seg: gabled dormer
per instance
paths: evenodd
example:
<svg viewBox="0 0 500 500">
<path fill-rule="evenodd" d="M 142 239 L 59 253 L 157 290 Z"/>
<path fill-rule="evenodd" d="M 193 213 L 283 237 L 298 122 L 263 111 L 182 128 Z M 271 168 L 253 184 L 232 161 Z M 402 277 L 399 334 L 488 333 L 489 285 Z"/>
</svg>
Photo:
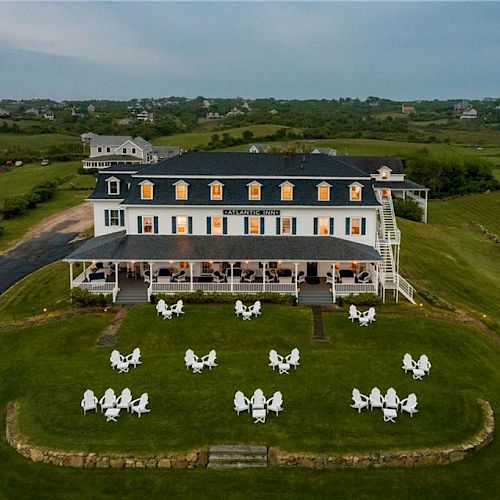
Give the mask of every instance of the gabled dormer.
<svg viewBox="0 0 500 500">
<path fill-rule="evenodd" d="M 133 140 L 128 140 L 115 148 L 115 154 L 121 155 L 138 156 L 142 155 L 143 148 L 139 147 Z"/>
<path fill-rule="evenodd" d="M 217 200 L 219 201 L 223 199 L 223 190 L 224 184 L 217 180 L 210 183 L 209 182 L 210 194 L 210 199 L 213 200 Z"/>
<path fill-rule="evenodd" d="M 378 169 L 379 175 L 379 180 L 384 181 L 390 180 L 392 169 L 386 166 L 383 166 Z"/>
<path fill-rule="evenodd" d="M 148 180 L 145 180 L 139 183 L 141 190 L 141 199 L 144 200 L 152 200 L 154 196 L 154 183 Z"/>
<path fill-rule="evenodd" d="M 248 199 L 252 201 L 257 201 L 261 200 L 261 192 L 262 184 L 257 181 L 253 181 L 247 184 L 248 190 Z"/>
<path fill-rule="evenodd" d="M 330 198 L 331 184 L 325 181 L 322 182 L 316 185 L 317 189 L 317 197 L 318 201 L 326 202 L 330 201 Z"/>
<path fill-rule="evenodd" d="M 188 198 L 188 192 L 189 184 L 185 181 L 183 180 L 179 180 L 173 184 L 175 188 L 175 199 L 178 200 L 187 200 Z"/>
<path fill-rule="evenodd" d="M 120 179 L 117 178 L 113 176 L 106 179 L 108 196 L 109 195 L 120 195 Z"/>
<path fill-rule="evenodd" d="M 363 185 L 358 182 L 353 182 L 355 183 L 352 183 L 348 186 L 349 190 L 349 200 L 357 202 L 362 200 L 362 193 Z"/>
<path fill-rule="evenodd" d="M 289 181 L 282 182 L 279 186 L 281 190 L 281 201 L 293 201 L 293 194 L 294 184 Z"/>
</svg>

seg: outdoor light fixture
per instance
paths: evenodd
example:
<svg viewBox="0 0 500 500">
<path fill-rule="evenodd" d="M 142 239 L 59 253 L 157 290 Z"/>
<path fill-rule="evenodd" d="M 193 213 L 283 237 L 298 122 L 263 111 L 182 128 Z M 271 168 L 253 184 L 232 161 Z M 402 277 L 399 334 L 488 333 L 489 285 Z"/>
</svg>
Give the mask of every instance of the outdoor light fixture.
<svg viewBox="0 0 500 500">
<path fill-rule="evenodd" d="M 47 312 L 47 308 L 45 308 L 44 307 L 43 312 Z"/>
</svg>

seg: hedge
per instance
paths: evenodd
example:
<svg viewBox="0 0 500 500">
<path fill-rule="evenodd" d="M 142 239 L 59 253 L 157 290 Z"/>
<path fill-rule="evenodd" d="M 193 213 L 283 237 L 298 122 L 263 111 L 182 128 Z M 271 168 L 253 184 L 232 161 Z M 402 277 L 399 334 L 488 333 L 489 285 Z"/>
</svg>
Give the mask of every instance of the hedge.
<svg viewBox="0 0 500 500">
<path fill-rule="evenodd" d="M 411 200 L 403 200 L 397 198 L 393 200 L 395 215 L 403 218 L 419 222 L 421 222 L 423 217 L 423 211 L 421 207 L 415 201 Z"/>
<path fill-rule="evenodd" d="M 75 288 L 71 290 L 70 296 L 72 304 L 78 306 L 82 307 L 95 306 L 99 306 L 104 307 L 112 303 L 112 296 L 108 294 L 109 295 L 99 294 L 93 294 L 87 290 L 79 288 Z"/>
<path fill-rule="evenodd" d="M 371 307 L 378 306 L 382 305 L 382 299 L 378 295 L 370 293 L 362 293 L 360 294 L 352 294 L 345 296 L 337 298 L 337 304 L 340 306 L 353 304 L 357 306 L 362 306 Z"/>
<path fill-rule="evenodd" d="M 34 186 L 28 195 L 7 198 L 5 199 L 2 211 L 2 217 L 5 219 L 9 219 L 20 216 L 28 209 L 35 209 L 38 203 L 42 203 L 50 200 L 54 197 L 57 187 L 59 184 L 59 180 L 50 180 Z"/>
</svg>

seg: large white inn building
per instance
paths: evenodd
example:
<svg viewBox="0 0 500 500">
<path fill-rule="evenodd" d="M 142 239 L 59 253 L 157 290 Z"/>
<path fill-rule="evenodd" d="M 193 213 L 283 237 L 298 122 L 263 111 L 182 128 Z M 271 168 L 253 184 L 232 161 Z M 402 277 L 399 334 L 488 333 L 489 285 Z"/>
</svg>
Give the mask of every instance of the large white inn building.
<svg viewBox="0 0 500 500">
<path fill-rule="evenodd" d="M 110 293 L 117 302 L 147 301 L 154 293 L 194 292 L 199 289 L 209 292 L 270 292 L 295 294 L 300 302 L 330 302 L 350 293 L 378 293 L 385 297 L 386 289 L 392 289 L 396 298 L 401 294 L 413 302 L 413 288 L 398 273 L 400 236 L 393 211 L 392 196 L 409 197 L 422 204 L 426 216 L 426 188 L 405 179 L 402 163 L 398 158 L 334 156 L 311 154 L 262 154 L 194 152 L 175 157 L 153 165 L 116 165 L 98 172 L 96 187 L 89 200 L 94 206 L 95 236 L 69 255 L 71 287 L 82 287 L 94 293 Z"/>
</svg>

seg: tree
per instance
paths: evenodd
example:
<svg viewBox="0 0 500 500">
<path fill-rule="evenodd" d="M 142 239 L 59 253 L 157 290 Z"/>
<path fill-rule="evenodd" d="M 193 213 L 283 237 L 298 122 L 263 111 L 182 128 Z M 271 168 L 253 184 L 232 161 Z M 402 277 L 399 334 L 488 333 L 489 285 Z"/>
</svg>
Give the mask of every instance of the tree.
<svg viewBox="0 0 500 500">
<path fill-rule="evenodd" d="M 242 139 L 243 137 L 244 142 L 248 143 L 252 141 L 254 136 L 253 132 L 249 130 L 245 130 L 242 134 Z"/>
</svg>

